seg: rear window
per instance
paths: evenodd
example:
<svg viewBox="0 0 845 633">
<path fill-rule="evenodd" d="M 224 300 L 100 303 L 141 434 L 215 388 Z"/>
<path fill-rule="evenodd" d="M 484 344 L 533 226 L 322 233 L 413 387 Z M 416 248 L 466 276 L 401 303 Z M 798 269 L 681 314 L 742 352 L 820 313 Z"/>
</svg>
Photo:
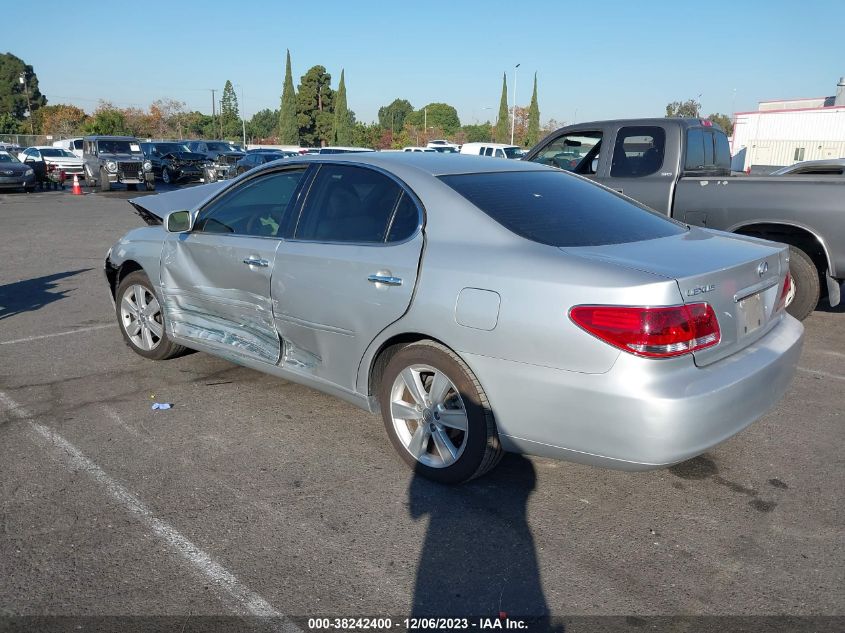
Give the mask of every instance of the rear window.
<svg viewBox="0 0 845 633">
<path fill-rule="evenodd" d="M 441 176 L 440 179 L 492 218 L 517 235 L 539 243 L 560 247 L 594 246 L 650 240 L 684 233 L 688 229 L 671 220 L 576 176 L 560 171 L 545 171 L 533 172 L 505 172 Z"/>
</svg>

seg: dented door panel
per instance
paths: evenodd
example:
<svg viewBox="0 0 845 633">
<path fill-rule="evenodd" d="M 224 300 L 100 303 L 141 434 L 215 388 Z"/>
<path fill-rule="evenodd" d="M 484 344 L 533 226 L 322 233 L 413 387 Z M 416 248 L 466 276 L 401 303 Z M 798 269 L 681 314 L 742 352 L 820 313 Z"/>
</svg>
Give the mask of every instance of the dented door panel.
<svg viewBox="0 0 845 633">
<path fill-rule="evenodd" d="M 279 240 L 266 238 L 204 233 L 181 233 L 167 235 L 162 255 L 161 285 L 168 330 L 188 344 L 194 340 L 212 346 L 225 356 L 236 360 L 243 357 L 274 364 L 279 361 L 281 345 L 274 325 L 270 295 L 270 281 Z"/>
</svg>

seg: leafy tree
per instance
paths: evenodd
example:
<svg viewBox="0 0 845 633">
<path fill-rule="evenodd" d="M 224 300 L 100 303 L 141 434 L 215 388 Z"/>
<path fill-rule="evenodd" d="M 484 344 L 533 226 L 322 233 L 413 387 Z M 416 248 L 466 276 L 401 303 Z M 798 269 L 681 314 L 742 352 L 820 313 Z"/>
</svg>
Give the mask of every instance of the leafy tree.
<svg viewBox="0 0 845 633">
<path fill-rule="evenodd" d="M 696 99 L 689 99 L 683 102 L 677 101 L 667 104 L 666 109 L 666 117 L 697 118 L 699 116 L 701 105 Z"/>
<path fill-rule="evenodd" d="M 0 134 L 15 134 L 19 132 L 19 121 L 11 114 L 7 112 L 2 112 L 0 115 Z"/>
<path fill-rule="evenodd" d="M 42 134 L 64 137 L 70 137 L 78 134 L 87 118 L 86 113 L 81 109 L 73 105 L 60 104 L 44 106 L 35 113 L 36 129 Z"/>
<path fill-rule="evenodd" d="M 298 87 L 296 99 L 297 105 L 297 121 L 299 128 L 299 137 L 302 143 L 307 146 L 325 146 L 332 139 L 333 117 L 334 91 L 330 88 L 331 76 L 322 65 L 317 65 L 309 69 L 306 74 L 301 77 L 301 82 Z"/>
<path fill-rule="evenodd" d="M 432 103 L 412 112 L 405 117 L 405 122 L 422 131 L 423 135 L 427 138 L 429 130 L 434 129 L 443 131 L 437 136 L 450 135 L 455 134 L 460 128 L 460 121 L 456 110 L 453 106 L 443 103 Z M 423 130 L 423 126 L 428 126 L 428 130 Z"/>
<path fill-rule="evenodd" d="M 733 133 L 733 123 L 731 118 L 727 115 L 719 113 L 713 113 L 708 116 L 707 119 L 720 126 L 725 133 L 730 137 Z"/>
<path fill-rule="evenodd" d="M 350 117 L 351 112 L 347 109 L 347 104 L 345 80 L 345 73 L 342 68 L 341 77 L 335 97 L 333 129 L 333 143 L 337 145 L 348 146 L 352 144 L 354 121 L 354 114 Z"/>
<path fill-rule="evenodd" d="M 276 133 L 280 117 L 279 110 L 275 110 L 263 109 L 255 114 L 247 124 L 247 131 L 248 135 L 256 139 L 277 141 Z M 286 145 L 291 143 L 282 143 Z"/>
<path fill-rule="evenodd" d="M 507 86 L 506 73 L 503 73 L 503 84 L 497 121 L 495 126 L 494 135 L 495 141 L 501 143 L 506 143 L 509 139 L 509 118 L 508 109 Z"/>
<path fill-rule="evenodd" d="M 280 143 L 291 145 L 300 145 L 299 128 L 297 120 L 297 99 L 293 84 L 292 78 L 290 54 L 288 49 L 286 59 L 286 69 L 278 121 L 278 139 Z"/>
<path fill-rule="evenodd" d="M 213 117 L 197 111 L 185 113 L 181 116 L 181 120 L 184 127 L 184 133 L 187 138 L 214 138 L 216 135 L 214 131 L 215 127 Z"/>
<path fill-rule="evenodd" d="M 31 116 L 40 108 L 47 104 L 47 99 L 40 93 L 38 79 L 31 65 L 25 64 L 23 60 L 10 53 L 0 54 L 0 112 L 9 114 L 18 121 L 25 121 L 25 110 L 31 107 Z M 20 78 L 23 73 L 25 84 L 20 84 Z M 27 101 L 27 90 L 29 95 L 29 105 Z"/>
<path fill-rule="evenodd" d="M 126 119 L 124 112 L 114 107 L 111 103 L 101 101 L 93 116 L 89 118 L 83 126 L 83 133 L 91 135 L 119 135 L 131 133 L 127 126 Z"/>
<path fill-rule="evenodd" d="M 382 127 L 375 123 L 365 124 L 357 121 L 350 129 L 350 144 L 359 147 L 364 147 L 381 149 L 390 146 L 390 141 L 389 130 L 385 131 Z"/>
<path fill-rule="evenodd" d="M 464 125 L 461 130 L 465 136 L 465 142 L 489 142 L 493 137 L 493 127 L 489 121 L 480 124 Z"/>
<path fill-rule="evenodd" d="M 537 76 L 535 71 L 534 79 L 533 92 L 528 112 L 528 120 L 527 129 L 524 141 L 524 146 L 532 147 L 538 143 L 540 132 L 540 115 L 537 92 Z"/>
<path fill-rule="evenodd" d="M 392 132 L 400 131 L 403 129 L 406 118 L 414 109 L 410 102 L 404 99 L 397 98 L 393 102 L 386 106 L 381 107 L 378 111 L 378 119 L 381 127 Z"/>
</svg>

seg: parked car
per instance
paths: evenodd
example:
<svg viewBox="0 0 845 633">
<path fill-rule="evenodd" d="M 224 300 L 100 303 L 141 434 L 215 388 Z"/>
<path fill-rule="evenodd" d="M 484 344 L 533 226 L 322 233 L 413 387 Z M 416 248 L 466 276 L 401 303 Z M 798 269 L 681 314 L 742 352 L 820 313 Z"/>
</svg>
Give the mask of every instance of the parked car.
<svg viewBox="0 0 845 633">
<path fill-rule="evenodd" d="M 505 450 L 633 470 L 657 468 L 693 457 L 733 435 L 769 410 L 782 396 L 797 368 L 804 328 L 783 309 L 789 286 L 787 246 L 752 238 L 686 226 L 582 178 L 533 163 L 417 153 L 373 153 L 304 157 L 265 165 L 236 180 L 135 199 L 130 201 L 151 226 L 130 230 L 106 256 L 105 270 L 123 337 L 130 348 L 147 359 L 162 360 L 193 348 L 330 393 L 381 416 L 396 452 L 419 474 L 448 484 L 472 479 L 494 467 Z"/>
<path fill-rule="evenodd" d="M 140 144 L 145 157 L 150 161 L 154 176 L 160 179 L 166 184 L 181 182 L 204 182 L 204 167 L 210 162 L 206 155 L 190 151 L 184 143 L 167 141 L 153 141 Z"/>
<path fill-rule="evenodd" d="M 805 179 L 764 176 L 731 176 L 729 142 L 721 129 L 707 120 L 671 118 L 590 122 L 561 128 L 532 149 L 525 160 L 566 169 L 632 198 L 659 212 L 683 222 L 789 244 L 793 289 L 788 301 L 788 311 L 799 320 L 808 316 L 818 304 L 824 283 L 830 304 L 836 307 L 845 288 L 845 179 Z M 575 164 L 558 158 L 576 153 L 582 157 Z"/>
<path fill-rule="evenodd" d="M 460 151 L 461 154 L 475 155 L 511 159 L 520 159 L 526 154 L 525 150 L 517 146 L 498 143 L 476 142 L 471 142 L 462 144 Z"/>
<path fill-rule="evenodd" d="M 44 172 L 42 182 L 48 182 L 63 188 L 64 182 L 68 178 L 72 179 L 74 175 L 84 178 L 83 161 L 69 150 L 51 146 L 33 146 L 25 149 L 17 156 L 20 161 L 25 163 L 44 163 Z"/>
<path fill-rule="evenodd" d="M 330 154 L 361 153 L 362 152 L 374 152 L 374 150 L 371 148 L 340 146 L 327 146 L 319 148 L 319 155 Z"/>
<path fill-rule="evenodd" d="M 190 151 L 207 155 L 207 159 L 216 160 L 220 155 L 233 153 L 244 154 L 246 150 L 238 144 L 227 141 L 198 140 L 196 141 L 186 141 L 185 144 Z"/>
<path fill-rule="evenodd" d="M 24 164 L 13 154 L 4 150 L 0 150 L 0 189 L 7 189 L 12 188 L 19 189 L 29 192 L 34 191 L 36 184 L 36 177 L 35 170 L 30 166 Z"/>
<path fill-rule="evenodd" d="M 435 153 L 438 151 L 433 148 L 416 146 L 410 146 L 403 148 L 403 152 L 420 152 Z"/>
<path fill-rule="evenodd" d="M 237 175 L 237 163 L 247 155 L 243 152 L 238 152 L 232 151 L 219 154 L 216 158 L 206 164 L 204 168 L 204 180 L 207 182 L 213 182 L 230 179 Z"/>
<path fill-rule="evenodd" d="M 83 156 L 83 137 L 78 137 L 76 138 L 64 139 L 52 142 L 53 147 L 59 147 L 68 150 L 81 159 Z"/>
<path fill-rule="evenodd" d="M 439 139 L 430 141 L 427 143 L 427 147 L 439 153 L 459 153 L 461 146 L 450 142 L 446 140 Z"/>
<path fill-rule="evenodd" d="M 266 163 L 294 156 L 299 156 L 299 153 L 287 152 L 280 150 L 248 150 L 245 156 L 238 161 L 235 165 L 235 174 L 239 175 L 256 167 Z"/>
<path fill-rule="evenodd" d="M 837 176 L 845 176 L 845 158 L 828 159 L 798 162 L 790 166 L 781 168 L 771 173 L 772 176 L 793 175 Z"/>
<path fill-rule="evenodd" d="M 134 137 L 124 136 L 86 136 L 83 140 L 83 166 L 87 183 L 92 187 L 97 186 L 103 191 L 109 191 L 116 184 L 124 184 L 130 190 L 136 190 L 139 184 L 143 184 L 148 191 L 155 190 L 155 181 L 151 162 L 145 158 L 140 146 L 140 141 Z"/>
</svg>

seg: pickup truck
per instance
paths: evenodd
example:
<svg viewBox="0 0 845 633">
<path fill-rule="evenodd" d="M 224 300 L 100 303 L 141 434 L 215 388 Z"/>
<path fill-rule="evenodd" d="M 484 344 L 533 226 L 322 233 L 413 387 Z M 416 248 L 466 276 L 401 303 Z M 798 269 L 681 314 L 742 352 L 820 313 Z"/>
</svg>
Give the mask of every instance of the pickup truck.
<svg viewBox="0 0 845 633">
<path fill-rule="evenodd" d="M 810 176 L 731 176 L 728 138 L 719 127 L 706 120 L 678 118 L 654 118 L 590 122 L 564 127 L 551 134 L 530 150 L 524 159 L 549 165 L 576 173 L 684 223 L 781 242 L 790 245 L 790 271 L 794 283 L 787 310 L 796 318 L 803 319 L 813 311 L 825 292 L 832 307 L 838 305 L 845 288 L 845 180 Z"/>
</svg>

